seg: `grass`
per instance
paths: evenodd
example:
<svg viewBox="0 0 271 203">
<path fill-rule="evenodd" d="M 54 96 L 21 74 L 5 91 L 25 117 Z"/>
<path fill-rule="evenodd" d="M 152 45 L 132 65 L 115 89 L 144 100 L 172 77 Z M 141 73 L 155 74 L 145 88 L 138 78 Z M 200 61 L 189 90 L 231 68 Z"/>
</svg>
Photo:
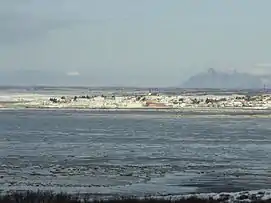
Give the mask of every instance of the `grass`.
<svg viewBox="0 0 271 203">
<path fill-rule="evenodd" d="M 57 194 L 50 192 L 15 192 L 0 196 L 0 203 L 77 203 L 81 202 L 86 203 L 172 203 L 170 202 L 179 203 L 212 203 L 227 202 L 228 197 L 224 196 L 217 200 L 211 198 L 207 199 L 200 199 L 195 197 L 191 197 L 186 199 L 173 200 L 155 199 L 147 198 L 143 199 L 129 198 L 120 197 L 115 199 L 107 200 L 88 200 L 90 199 L 88 195 L 82 196 L 79 199 L 79 195 L 71 195 L 63 193 Z M 271 200 L 266 200 L 264 201 L 255 199 L 252 203 L 271 203 Z M 247 198 L 240 198 L 236 201 L 243 202 L 241 201 Z"/>
</svg>

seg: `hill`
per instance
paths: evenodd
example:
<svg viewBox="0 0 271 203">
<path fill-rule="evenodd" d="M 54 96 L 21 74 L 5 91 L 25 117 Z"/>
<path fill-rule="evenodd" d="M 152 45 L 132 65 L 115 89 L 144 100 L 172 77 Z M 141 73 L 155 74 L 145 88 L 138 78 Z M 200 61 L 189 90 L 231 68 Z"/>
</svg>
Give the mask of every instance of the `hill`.
<svg viewBox="0 0 271 203">
<path fill-rule="evenodd" d="M 0 75 L 0 85 L 5 86 L 5 85 L 20 86 L 42 85 L 56 86 L 77 85 L 85 85 L 89 83 L 89 79 L 85 76 L 78 75 L 74 73 L 66 73 L 55 71 L 51 71 L 31 70 L 14 70 L 10 71 L 2 71 Z"/>
<path fill-rule="evenodd" d="M 229 73 L 218 71 L 215 70 L 211 68 L 206 72 L 199 73 L 195 75 L 190 77 L 187 81 L 185 81 L 182 85 L 183 88 L 217 88 L 224 89 L 222 88 L 229 89 L 258 89 L 263 88 L 264 84 L 261 77 L 259 76 L 254 75 L 246 73 L 241 73 L 237 72 Z"/>
</svg>

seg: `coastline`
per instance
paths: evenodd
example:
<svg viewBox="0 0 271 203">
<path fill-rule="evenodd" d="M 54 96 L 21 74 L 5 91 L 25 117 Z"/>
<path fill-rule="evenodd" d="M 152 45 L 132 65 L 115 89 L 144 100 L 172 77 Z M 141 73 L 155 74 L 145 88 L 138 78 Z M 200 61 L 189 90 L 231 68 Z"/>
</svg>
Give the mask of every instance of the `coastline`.
<svg viewBox="0 0 271 203">
<path fill-rule="evenodd" d="M 142 114 L 146 115 L 149 114 L 157 114 L 181 116 L 220 116 L 241 116 L 254 117 L 271 118 L 271 109 L 258 109 L 250 108 L 252 109 L 244 108 L 221 108 L 217 109 L 211 108 L 200 108 L 202 109 L 188 108 L 176 109 L 170 108 L 166 109 L 164 108 L 158 109 L 160 108 L 120 108 L 116 109 L 112 108 L 79 108 L 69 107 L 65 108 L 49 107 L 21 107 L 19 108 L 0 108 L 0 112 L 7 111 L 48 111 L 71 112 L 81 112 L 97 114 Z"/>
<path fill-rule="evenodd" d="M 209 193 L 189 194 L 183 195 L 169 194 L 161 195 L 163 194 L 151 195 L 140 196 L 132 195 L 106 195 L 104 196 L 101 194 L 82 193 L 78 191 L 77 193 L 65 193 L 63 192 L 59 193 L 51 191 L 43 191 L 39 190 L 35 191 L 9 191 L 6 193 L 1 193 L 0 197 L 0 201 L 5 203 L 10 202 L 41 202 L 55 203 L 59 202 L 66 203 L 75 203 L 79 202 L 94 203 L 100 203 L 98 202 L 109 203 L 111 202 L 116 203 L 122 203 L 126 202 L 135 203 L 169 203 L 173 202 L 178 203 L 196 203 L 242 203 L 260 203 L 258 202 L 266 203 L 270 202 L 271 198 L 271 193 L 270 189 L 260 190 L 247 191 L 233 192 Z"/>
<path fill-rule="evenodd" d="M 127 96 L 121 95 L 117 96 L 112 94 L 107 96 L 101 95 L 73 95 L 63 96 L 35 94 L 18 94 L 6 96 L 9 99 L 1 100 L 0 103 L 0 110 L 51 110 L 78 111 L 101 112 L 156 112 L 182 114 L 203 114 L 210 115 L 214 114 L 251 115 L 271 115 L 271 94 L 261 94 L 252 96 L 244 94 L 240 95 L 236 94 L 226 95 L 183 95 L 162 95 L 149 93 L 150 94 L 132 95 Z"/>
</svg>

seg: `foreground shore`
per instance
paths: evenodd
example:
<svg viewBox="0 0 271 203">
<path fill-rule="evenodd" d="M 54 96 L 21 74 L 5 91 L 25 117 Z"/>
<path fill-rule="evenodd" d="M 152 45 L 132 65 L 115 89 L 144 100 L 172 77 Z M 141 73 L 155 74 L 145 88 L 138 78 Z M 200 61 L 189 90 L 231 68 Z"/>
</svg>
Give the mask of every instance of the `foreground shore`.
<svg viewBox="0 0 271 203">
<path fill-rule="evenodd" d="M 197 196 L 198 195 L 190 195 L 175 197 L 164 197 L 160 196 L 154 197 L 151 196 L 142 198 L 134 197 L 116 197 L 107 199 L 103 199 L 100 197 L 94 197 L 91 195 L 86 194 L 82 194 L 72 195 L 63 193 L 57 194 L 50 192 L 41 192 L 43 191 L 33 192 L 28 191 L 26 192 L 11 192 L 7 194 L 0 196 L 0 203 L 28 203 L 32 202 L 39 203 L 78 203 L 80 202 L 89 203 L 99 202 L 108 203 L 168 203 L 174 202 L 175 203 L 242 203 L 248 203 L 246 202 L 255 203 L 267 203 L 271 202 L 271 197 L 269 193 L 265 195 L 265 192 L 259 191 L 254 193 L 246 192 L 240 192 L 237 196 L 236 193 L 231 195 L 226 193 L 223 193 L 215 195 L 206 194 Z"/>
</svg>

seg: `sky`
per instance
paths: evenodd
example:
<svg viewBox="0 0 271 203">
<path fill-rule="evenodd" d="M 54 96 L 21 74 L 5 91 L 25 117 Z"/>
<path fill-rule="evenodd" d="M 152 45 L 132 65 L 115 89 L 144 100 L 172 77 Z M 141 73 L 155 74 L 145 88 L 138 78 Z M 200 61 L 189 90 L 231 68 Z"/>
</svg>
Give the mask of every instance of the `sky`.
<svg viewBox="0 0 271 203">
<path fill-rule="evenodd" d="M 0 71 L 15 70 L 30 70 L 57 71 L 75 77 L 82 75 L 89 77 L 91 85 L 163 86 L 176 86 L 192 75 L 210 68 L 216 68 L 222 70 L 237 70 L 257 73 L 262 71 L 267 72 L 271 69 L 271 25 L 269 21 L 271 17 L 271 0 L 220 0 L 117 0 L 0 0 Z"/>
</svg>

